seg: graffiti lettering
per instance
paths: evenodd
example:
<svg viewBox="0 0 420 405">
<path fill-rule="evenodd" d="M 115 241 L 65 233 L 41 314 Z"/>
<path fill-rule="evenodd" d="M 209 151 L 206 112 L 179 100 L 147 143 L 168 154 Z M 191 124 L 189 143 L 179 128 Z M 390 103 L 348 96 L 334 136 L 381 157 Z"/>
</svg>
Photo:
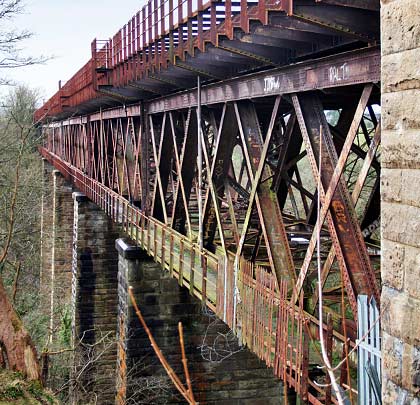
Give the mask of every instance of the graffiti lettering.
<svg viewBox="0 0 420 405">
<path fill-rule="evenodd" d="M 380 217 L 377 219 L 367 227 L 368 228 L 363 229 L 362 234 L 364 238 L 365 238 L 374 233 L 380 226 Z"/>
<path fill-rule="evenodd" d="M 276 78 L 271 76 L 271 77 L 264 78 L 264 92 L 271 92 L 279 89 L 280 87 L 280 78 L 278 77 Z"/>
<path fill-rule="evenodd" d="M 334 83 L 346 80 L 350 77 L 350 69 L 349 64 L 345 63 L 340 66 L 331 66 L 329 69 L 329 82 Z"/>
</svg>

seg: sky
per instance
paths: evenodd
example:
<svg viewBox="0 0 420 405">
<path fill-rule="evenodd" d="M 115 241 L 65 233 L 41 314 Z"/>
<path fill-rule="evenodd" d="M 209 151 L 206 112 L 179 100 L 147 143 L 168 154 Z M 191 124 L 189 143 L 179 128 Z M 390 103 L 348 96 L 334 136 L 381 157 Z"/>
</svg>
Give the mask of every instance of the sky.
<svg viewBox="0 0 420 405">
<path fill-rule="evenodd" d="M 41 98 L 46 100 L 58 90 L 58 80 L 66 81 L 90 59 L 91 53 L 90 45 L 93 39 L 107 39 L 113 36 L 144 4 L 144 0 L 25 0 L 24 13 L 13 20 L 12 24 L 19 29 L 27 29 L 33 33 L 33 37 L 20 44 L 23 55 L 52 57 L 53 58 L 43 65 L 33 66 L 9 70 L 0 70 L 0 77 L 6 77 L 17 82 L 26 84 L 40 91 Z M 1 92 L 7 91 L 4 87 Z"/>
</svg>

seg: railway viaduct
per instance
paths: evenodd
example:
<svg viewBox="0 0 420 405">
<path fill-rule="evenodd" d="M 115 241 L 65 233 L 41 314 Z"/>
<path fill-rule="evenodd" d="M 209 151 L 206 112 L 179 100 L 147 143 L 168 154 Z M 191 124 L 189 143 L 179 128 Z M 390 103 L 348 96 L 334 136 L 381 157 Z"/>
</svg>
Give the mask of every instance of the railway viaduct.
<svg viewBox="0 0 420 405">
<path fill-rule="evenodd" d="M 418 0 L 275 0 L 254 1 L 150 0 L 111 39 L 92 41 L 92 58 L 34 115 L 43 134 L 44 191 L 42 217 L 42 285 L 45 305 L 51 308 L 51 331 L 56 330 L 58 308 L 71 308 L 73 342 L 96 348 L 106 335 L 117 343 L 84 374 L 88 395 L 81 398 L 74 387 L 73 403 L 88 403 L 90 392 L 95 392 L 97 403 L 133 403 L 136 384 L 131 372 L 145 363 L 141 378 L 163 374 L 128 296 L 129 285 L 160 348 L 177 372 L 183 372 L 176 325 L 182 320 L 194 393 L 199 403 L 222 404 L 339 403 L 339 396 L 349 403 L 384 404 L 419 404 L 420 379 L 420 180 L 420 105 L 420 5 Z M 340 394 L 336 393 L 325 364 L 331 362 Z M 74 363 L 87 354 L 80 349 L 73 356 Z M 174 392 L 168 396 L 173 403 L 184 403 Z"/>
</svg>

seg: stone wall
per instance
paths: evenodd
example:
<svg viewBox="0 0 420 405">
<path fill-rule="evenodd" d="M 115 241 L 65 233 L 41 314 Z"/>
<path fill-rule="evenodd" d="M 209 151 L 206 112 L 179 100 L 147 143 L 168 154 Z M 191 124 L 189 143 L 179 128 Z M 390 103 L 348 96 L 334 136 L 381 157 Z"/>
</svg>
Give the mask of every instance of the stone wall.
<svg viewBox="0 0 420 405">
<path fill-rule="evenodd" d="M 49 308 L 50 304 L 51 271 L 52 235 L 52 205 L 53 181 L 52 172 L 54 169 L 52 165 L 45 159 L 43 159 L 42 166 L 43 170 L 42 189 L 41 216 L 41 228 L 40 261 L 40 298 L 42 308 Z"/>
<path fill-rule="evenodd" d="M 72 279 L 73 310 L 72 337 L 73 344 L 76 348 L 73 360 L 72 380 L 73 384 L 71 392 L 72 403 L 83 404 L 88 403 L 113 404 L 115 396 L 115 372 L 117 356 L 116 345 L 118 284 L 117 280 L 118 268 L 118 255 L 115 251 L 115 241 L 119 236 L 119 229 L 103 211 L 90 201 L 81 193 L 74 193 L 74 219 Z M 72 250 L 70 244 L 67 249 Z M 80 374 L 79 380 L 75 377 Z"/>
<path fill-rule="evenodd" d="M 71 274 L 72 253 L 70 248 L 72 241 L 73 217 L 73 210 L 72 187 L 57 170 L 52 167 L 48 162 L 43 161 L 43 189 L 41 231 L 41 258 L 40 281 L 40 293 L 42 306 L 50 309 L 50 344 L 56 345 L 61 319 L 70 308 L 71 298 Z"/>
<path fill-rule="evenodd" d="M 211 362 L 203 359 L 201 346 L 204 340 L 210 346 L 203 349 L 205 356 L 210 355 L 208 351 L 218 335 L 219 343 L 215 345 L 220 351 L 227 349 L 223 337 L 229 330 L 220 320 L 210 326 L 214 319 L 204 314 L 204 310 L 198 300 L 190 296 L 188 290 L 179 286 L 177 280 L 173 278 L 139 248 L 132 246 L 128 239 L 116 241 L 119 254 L 119 315 L 117 384 L 118 390 L 117 403 L 122 405 L 127 398 L 133 403 L 140 403 L 133 401 L 136 379 L 153 379 L 149 383 L 156 384 L 156 378 L 165 374 L 131 305 L 127 292 L 128 285 L 132 286 L 137 302 L 150 329 L 160 348 L 170 364 L 185 382 L 182 368 L 178 331 L 178 321 L 183 323 L 186 352 L 195 398 L 200 404 L 219 405 L 271 405 L 284 403 L 284 389 L 280 381 L 274 378 L 273 371 L 248 350 L 244 349 L 220 362 Z M 155 404 L 160 404 L 159 396 L 166 396 L 169 403 L 185 404 L 168 381 L 167 393 L 155 391 L 157 397 L 148 402 Z M 232 350 L 240 349 L 235 340 L 230 340 Z M 132 370 L 135 366 L 138 370 L 137 376 L 133 380 Z M 164 378 L 160 384 L 165 384 Z M 290 404 L 295 402 L 290 398 Z"/>
<path fill-rule="evenodd" d="M 420 388 L 420 61 L 420 5 L 418 0 L 381 0 L 382 52 L 382 167 L 381 182 L 382 280 L 383 286 L 381 303 L 383 312 L 382 323 L 383 339 L 382 343 L 383 367 L 382 387 L 384 404 L 418 404 Z"/>
</svg>

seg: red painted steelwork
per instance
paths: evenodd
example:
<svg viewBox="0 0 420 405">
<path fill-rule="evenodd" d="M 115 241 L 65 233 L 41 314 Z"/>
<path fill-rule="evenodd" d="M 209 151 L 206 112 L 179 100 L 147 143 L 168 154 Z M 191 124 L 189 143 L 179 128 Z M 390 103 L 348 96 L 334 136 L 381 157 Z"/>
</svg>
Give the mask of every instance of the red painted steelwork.
<svg viewBox="0 0 420 405">
<path fill-rule="evenodd" d="M 308 373 L 311 362 L 321 362 L 315 341 L 319 321 L 304 310 L 303 294 L 299 295 L 298 304 L 294 305 L 288 298 L 288 286 L 285 280 L 281 281 L 278 287 L 275 274 L 262 267 L 240 259 L 237 284 L 240 300 L 235 300 L 234 278 L 234 255 L 227 256 L 227 267 L 223 257 L 219 257 L 206 250 L 200 250 L 198 245 L 154 218 L 146 216 L 140 209 L 129 203 L 127 199 L 82 172 L 45 148 L 40 148 L 41 154 L 62 173 L 62 175 L 104 210 L 113 220 L 121 225 L 125 233 L 133 239 L 176 278 L 196 296 L 228 324 L 241 339 L 243 343 L 270 367 L 273 367 L 274 374 L 297 392 L 306 401 L 312 404 L 322 404 L 319 398 L 323 398 L 330 393 L 322 386 L 316 385 L 309 377 Z M 324 324 L 328 348 L 335 344 L 343 344 L 345 337 Z M 336 399 L 332 396 L 332 402 L 336 404 Z M 234 312 L 235 301 L 238 308 Z M 350 346 L 354 346 L 354 342 L 350 342 Z"/>
<path fill-rule="evenodd" d="M 206 42 L 217 45 L 219 35 L 225 35 L 231 39 L 233 25 L 247 29 L 249 22 L 248 12 L 252 16 L 255 8 L 261 20 L 265 22 L 268 10 L 286 11 L 290 13 L 292 6 L 292 0 L 277 2 L 271 0 L 253 1 L 241 1 L 239 10 L 232 11 L 231 0 L 225 2 L 223 14 L 216 14 L 216 2 L 211 0 L 202 5 L 202 1 L 180 0 L 174 4 L 174 0 L 150 1 L 137 13 L 111 38 L 107 40 L 94 39 L 91 45 L 92 57 L 62 88 L 35 113 L 35 120 L 40 121 L 63 112 L 68 107 L 76 107 L 80 104 L 101 96 L 100 86 L 122 87 L 146 77 L 150 74 L 175 62 L 175 55 L 184 60 L 184 52 L 188 50 L 191 55 L 196 48 L 204 52 Z M 211 18 L 203 25 L 203 20 L 209 13 Z"/>
</svg>

